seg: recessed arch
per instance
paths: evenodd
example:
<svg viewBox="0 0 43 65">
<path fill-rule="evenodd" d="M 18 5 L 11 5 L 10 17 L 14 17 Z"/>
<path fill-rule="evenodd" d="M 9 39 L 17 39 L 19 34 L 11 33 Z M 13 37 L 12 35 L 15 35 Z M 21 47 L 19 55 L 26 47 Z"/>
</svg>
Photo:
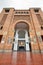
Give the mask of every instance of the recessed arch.
<svg viewBox="0 0 43 65">
<path fill-rule="evenodd" d="M 27 23 L 20 21 L 22 22 L 18 22 L 15 26 L 15 29 L 24 29 L 29 30 L 29 25 Z"/>
<path fill-rule="evenodd" d="M 15 42 L 18 42 L 16 43 L 18 44 L 14 43 L 16 44 L 16 50 L 20 50 L 19 47 L 23 47 L 25 50 L 29 51 L 30 50 L 29 46 L 30 42 L 29 37 L 30 37 L 29 30 L 31 25 L 30 24 L 27 20 L 18 20 L 14 22 L 13 26 L 15 31 L 14 34 L 15 38 Z M 15 47 L 14 48 L 15 50 Z"/>
<path fill-rule="evenodd" d="M 30 22 L 29 22 L 26 20 L 17 20 L 17 22 L 16 20 L 14 24 L 13 22 L 14 29 L 16 25 L 16 24 L 22 22 L 26 23 L 29 27 L 30 29 L 30 24 L 31 26 Z"/>
</svg>

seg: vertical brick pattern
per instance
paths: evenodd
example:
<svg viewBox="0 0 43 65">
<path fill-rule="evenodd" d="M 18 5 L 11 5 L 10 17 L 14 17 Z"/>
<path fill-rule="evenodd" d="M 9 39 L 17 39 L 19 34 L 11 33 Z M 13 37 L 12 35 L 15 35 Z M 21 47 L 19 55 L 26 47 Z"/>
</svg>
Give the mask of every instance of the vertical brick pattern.
<svg viewBox="0 0 43 65">
<path fill-rule="evenodd" d="M 41 42 L 39 42 L 37 34 L 41 31 L 39 23 L 35 14 L 35 13 L 33 9 L 31 9 L 31 13 L 33 21 L 35 33 L 36 35 L 37 43 L 33 45 L 36 45 L 34 46 L 35 50 L 35 51 L 40 50 L 39 43 Z"/>
</svg>

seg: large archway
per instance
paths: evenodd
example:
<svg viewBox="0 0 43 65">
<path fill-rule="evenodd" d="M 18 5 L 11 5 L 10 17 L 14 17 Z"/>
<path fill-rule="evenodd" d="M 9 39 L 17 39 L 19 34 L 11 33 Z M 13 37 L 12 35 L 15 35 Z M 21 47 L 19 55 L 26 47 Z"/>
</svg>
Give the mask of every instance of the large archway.
<svg viewBox="0 0 43 65">
<path fill-rule="evenodd" d="M 30 41 L 29 37 L 30 39 L 29 30 L 29 25 L 25 22 L 22 21 L 18 22 L 15 26 L 15 39 L 14 46 L 14 50 L 22 51 L 20 50 L 24 51 L 22 50 L 26 51 L 30 51 L 29 45 Z"/>
</svg>

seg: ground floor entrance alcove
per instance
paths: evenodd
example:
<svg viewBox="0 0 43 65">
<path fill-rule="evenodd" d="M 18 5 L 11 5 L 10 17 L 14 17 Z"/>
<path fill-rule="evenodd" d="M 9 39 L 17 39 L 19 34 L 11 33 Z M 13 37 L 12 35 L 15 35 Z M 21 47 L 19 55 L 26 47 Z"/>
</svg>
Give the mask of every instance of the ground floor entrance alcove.
<svg viewBox="0 0 43 65">
<path fill-rule="evenodd" d="M 31 49 L 30 37 L 29 32 L 29 25 L 26 23 L 22 21 L 18 22 L 15 26 L 15 29 L 14 40 L 15 38 L 14 43 L 13 50 L 16 51 L 30 51 Z"/>
</svg>

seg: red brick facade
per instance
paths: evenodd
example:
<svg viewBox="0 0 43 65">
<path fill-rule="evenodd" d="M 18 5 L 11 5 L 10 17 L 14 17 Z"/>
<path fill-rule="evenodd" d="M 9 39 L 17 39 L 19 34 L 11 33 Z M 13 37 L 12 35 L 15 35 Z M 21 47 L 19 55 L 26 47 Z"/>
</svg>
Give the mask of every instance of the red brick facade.
<svg viewBox="0 0 43 65">
<path fill-rule="evenodd" d="M 40 8 L 31 8 L 28 10 L 16 10 L 13 8 L 3 8 L 2 12 L 0 14 L 0 49 L 1 51 L 6 50 L 11 50 L 12 51 L 13 40 L 15 31 L 16 24 L 20 22 L 23 22 L 28 24 L 29 28 L 28 33 L 29 31 L 31 42 L 31 46 L 32 52 L 43 52 L 43 13 Z M 11 43 L 8 42 L 9 36 L 11 40 Z M 2 37 L 2 38 L 1 39 L 1 37 Z"/>
</svg>

